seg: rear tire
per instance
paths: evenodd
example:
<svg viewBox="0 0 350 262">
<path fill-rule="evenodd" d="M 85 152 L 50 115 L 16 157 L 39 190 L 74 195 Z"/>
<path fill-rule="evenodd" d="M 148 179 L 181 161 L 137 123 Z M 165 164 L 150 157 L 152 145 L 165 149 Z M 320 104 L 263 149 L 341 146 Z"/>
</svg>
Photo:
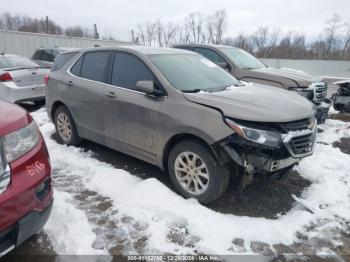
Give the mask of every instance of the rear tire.
<svg viewBox="0 0 350 262">
<path fill-rule="evenodd" d="M 82 140 L 79 136 L 76 127 L 75 123 L 71 114 L 68 109 L 64 106 L 59 106 L 56 110 L 54 116 L 54 123 L 58 136 L 59 142 L 60 142 L 67 145 L 78 145 Z"/>
<path fill-rule="evenodd" d="M 185 140 L 174 146 L 169 155 L 168 162 L 168 171 L 172 182 L 176 190 L 182 195 L 187 198 L 194 198 L 203 204 L 207 204 L 219 198 L 226 190 L 229 184 L 229 169 L 225 166 L 218 166 L 209 148 L 198 141 L 192 140 Z"/>
</svg>

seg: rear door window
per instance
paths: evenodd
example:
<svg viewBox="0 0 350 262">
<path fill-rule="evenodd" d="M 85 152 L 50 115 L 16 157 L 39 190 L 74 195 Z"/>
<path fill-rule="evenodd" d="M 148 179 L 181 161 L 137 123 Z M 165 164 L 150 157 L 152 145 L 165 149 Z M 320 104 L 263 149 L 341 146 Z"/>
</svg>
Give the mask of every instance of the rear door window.
<svg viewBox="0 0 350 262">
<path fill-rule="evenodd" d="M 208 59 L 215 63 L 225 63 L 225 59 L 224 58 L 214 51 L 207 48 L 195 48 L 194 51 L 202 55 Z"/>
<path fill-rule="evenodd" d="M 80 76 L 84 78 L 96 81 L 103 82 L 105 81 L 106 71 L 107 64 L 108 64 L 111 53 L 111 51 L 99 51 L 95 52 L 85 53 L 81 68 Z"/>
<path fill-rule="evenodd" d="M 71 69 L 71 72 L 73 75 L 80 76 L 81 69 L 84 56 L 81 56 L 78 60 L 73 66 Z"/>
<path fill-rule="evenodd" d="M 135 90 L 137 89 L 136 84 L 139 81 L 145 81 L 149 80 L 155 82 L 157 82 L 153 74 L 147 66 L 137 57 L 131 54 L 120 52 L 116 54 L 113 64 L 111 83 L 117 86 L 130 89 Z"/>
<path fill-rule="evenodd" d="M 69 61 L 79 52 L 73 52 L 71 53 L 65 53 L 58 56 L 52 68 L 52 71 L 56 71 L 60 69 Z"/>
</svg>

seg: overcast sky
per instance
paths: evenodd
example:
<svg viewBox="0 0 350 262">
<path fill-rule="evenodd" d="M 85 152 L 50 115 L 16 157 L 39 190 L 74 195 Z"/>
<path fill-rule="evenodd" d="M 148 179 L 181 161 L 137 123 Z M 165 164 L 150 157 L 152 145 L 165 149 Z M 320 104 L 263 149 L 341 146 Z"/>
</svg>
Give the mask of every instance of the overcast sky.
<svg viewBox="0 0 350 262">
<path fill-rule="evenodd" d="M 314 37 L 321 31 L 326 21 L 333 13 L 337 13 L 346 20 L 350 22 L 350 0 L 52 0 L 9 0 L 0 10 L 14 14 L 26 15 L 34 17 L 43 17 L 47 16 L 62 26 L 79 25 L 92 28 L 92 24 L 97 24 L 100 35 L 113 34 L 118 40 L 130 40 L 130 29 L 136 28 L 139 23 L 156 20 L 158 18 L 164 21 L 182 21 L 187 14 L 194 12 L 200 12 L 204 14 L 210 14 L 223 8 L 228 13 L 228 25 L 226 36 L 235 35 L 241 32 L 252 32 L 259 26 L 267 26 L 279 28 L 285 31 L 293 30 L 306 33 L 310 37 Z"/>
</svg>

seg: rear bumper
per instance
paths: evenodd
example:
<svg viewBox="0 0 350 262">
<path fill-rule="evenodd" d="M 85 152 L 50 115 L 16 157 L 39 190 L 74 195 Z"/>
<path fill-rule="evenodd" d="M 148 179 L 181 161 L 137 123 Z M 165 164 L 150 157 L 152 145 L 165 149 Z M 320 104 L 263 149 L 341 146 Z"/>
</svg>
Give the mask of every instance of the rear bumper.
<svg viewBox="0 0 350 262">
<path fill-rule="evenodd" d="M 13 103 L 15 102 L 32 101 L 40 100 L 45 99 L 45 84 L 27 86 L 23 86 L 21 87 L 12 82 L 5 82 L 0 84 L 0 98 Z"/>
<path fill-rule="evenodd" d="M 53 200 L 43 211 L 39 212 L 32 212 L 28 214 L 24 217 L 16 222 L 15 224 L 4 230 L 0 232 L 0 257 L 2 257 L 29 238 L 41 230 L 47 221 L 50 215 L 52 208 Z"/>
</svg>

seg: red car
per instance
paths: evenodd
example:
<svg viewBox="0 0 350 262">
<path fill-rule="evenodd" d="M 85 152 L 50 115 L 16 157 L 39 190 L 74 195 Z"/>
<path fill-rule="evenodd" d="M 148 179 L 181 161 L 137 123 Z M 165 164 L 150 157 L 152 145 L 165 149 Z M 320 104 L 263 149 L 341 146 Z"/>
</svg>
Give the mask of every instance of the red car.
<svg viewBox="0 0 350 262">
<path fill-rule="evenodd" d="M 53 194 L 51 182 L 51 169 L 48 152 L 42 136 L 37 126 L 31 116 L 23 109 L 16 105 L 5 102 L 0 99 L 0 257 L 4 255 L 22 243 L 31 236 L 37 233 L 45 224 L 51 212 L 53 200 Z"/>
</svg>

